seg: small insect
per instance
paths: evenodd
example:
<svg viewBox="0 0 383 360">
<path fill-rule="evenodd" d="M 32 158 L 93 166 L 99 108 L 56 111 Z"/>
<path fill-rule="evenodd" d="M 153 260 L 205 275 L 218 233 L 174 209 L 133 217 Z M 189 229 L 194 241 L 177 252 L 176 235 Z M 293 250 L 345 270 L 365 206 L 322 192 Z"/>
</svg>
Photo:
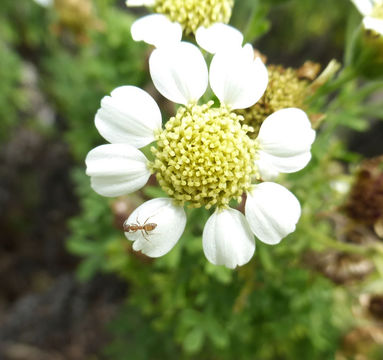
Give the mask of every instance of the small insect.
<svg viewBox="0 0 383 360">
<path fill-rule="evenodd" d="M 123 225 L 124 231 L 125 232 L 130 233 L 134 233 L 140 230 L 144 238 L 148 241 L 150 240 L 146 237 L 150 235 L 149 232 L 153 231 L 157 226 L 157 224 L 155 223 L 147 223 L 148 219 L 153 216 L 149 216 L 145 221 L 143 225 L 142 226 L 138 220 L 138 217 L 136 217 L 136 224 L 131 224 L 127 223 L 128 220 L 125 221 Z"/>
</svg>

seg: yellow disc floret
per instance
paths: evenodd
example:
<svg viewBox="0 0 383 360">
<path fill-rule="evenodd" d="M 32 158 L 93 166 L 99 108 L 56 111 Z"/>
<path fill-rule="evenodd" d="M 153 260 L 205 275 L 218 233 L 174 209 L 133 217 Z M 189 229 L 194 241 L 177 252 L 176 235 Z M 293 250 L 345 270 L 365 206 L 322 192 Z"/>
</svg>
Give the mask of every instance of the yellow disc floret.
<svg viewBox="0 0 383 360">
<path fill-rule="evenodd" d="M 250 188 L 252 178 L 258 174 L 255 164 L 257 149 L 255 142 L 245 134 L 251 129 L 246 125 L 241 125 L 242 117 L 223 107 L 217 108 L 212 108 L 213 101 L 201 106 L 195 105 L 188 108 L 180 107 L 176 115 L 167 122 L 164 130 L 157 135 L 157 148 L 152 148 L 155 159 L 150 165 L 151 170 L 156 173 L 157 180 L 164 191 L 182 205 L 187 201 L 190 207 L 199 207 L 204 206 L 208 209 L 213 206 L 223 208 L 227 207 L 231 199 L 241 200 L 241 195 Z"/>
<path fill-rule="evenodd" d="M 185 34 L 195 33 L 195 32 L 199 26 L 203 26 L 207 27 L 218 22 L 228 23 L 232 10 L 234 4 L 234 0 L 156 0 L 154 7 L 155 12 L 166 15 L 173 21 L 180 23 L 184 30 Z"/>
</svg>

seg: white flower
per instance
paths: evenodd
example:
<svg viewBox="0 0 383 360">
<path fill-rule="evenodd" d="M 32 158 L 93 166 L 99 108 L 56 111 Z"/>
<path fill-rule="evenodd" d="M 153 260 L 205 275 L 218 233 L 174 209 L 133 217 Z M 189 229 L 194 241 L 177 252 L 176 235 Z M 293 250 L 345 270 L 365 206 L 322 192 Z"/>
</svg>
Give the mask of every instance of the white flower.
<svg viewBox="0 0 383 360">
<path fill-rule="evenodd" d="M 363 24 L 365 29 L 372 30 L 381 35 L 383 35 L 383 0 L 352 0 L 352 1 L 363 16 Z"/>
<path fill-rule="evenodd" d="M 248 160 L 258 157 L 267 165 L 290 172 L 302 168 L 310 157 L 310 146 L 316 134 L 309 127 L 304 113 L 297 109 L 282 110 L 266 119 L 262 126 L 257 141 L 252 141 L 241 128 L 236 114 L 232 110 L 251 106 L 262 96 L 268 81 L 267 69 L 259 59 L 253 59 L 242 47 L 230 54 L 217 53 L 212 60 L 209 73 L 201 52 L 193 44 L 180 42 L 172 45 L 155 49 L 149 59 L 150 71 L 153 82 L 158 91 L 170 100 L 182 105 L 174 118 L 168 122 L 165 130 L 161 130 L 161 117 L 159 109 L 149 94 L 133 86 L 124 86 L 116 89 L 101 101 L 101 109 L 97 112 L 95 120 L 98 131 L 113 144 L 102 145 L 91 151 L 86 158 L 87 170 L 94 190 L 103 196 L 117 196 L 132 192 L 145 185 L 152 171 L 160 171 L 159 183 L 177 202 L 170 198 L 155 199 L 148 201 L 135 210 L 127 220 L 125 235 L 133 242 L 133 248 L 153 257 L 162 256 L 173 248 L 184 231 L 186 216 L 181 203 L 188 200 L 198 205 L 199 197 L 204 204 L 212 205 L 203 197 L 209 183 L 216 191 L 231 192 L 236 196 L 242 193 L 231 183 L 220 184 L 221 178 L 215 177 L 213 170 L 239 180 L 238 184 L 249 175 L 245 171 L 253 171 L 256 162 L 247 163 L 249 170 L 235 165 L 244 156 Z M 245 215 L 225 205 L 229 201 L 218 196 L 218 206 L 206 223 L 203 233 L 203 249 L 208 260 L 215 264 L 232 268 L 248 263 L 255 250 L 254 234 L 265 243 L 274 244 L 293 231 L 300 216 L 299 202 L 287 189 L 275 183 L 265 182 L 246 187 L 247 197 Z M 157 139 L 157 154 L 162 145 L 164 153 L 150 164 L 138 149 Z M 206 90 L 208 82 L 222 105 L 218 108 L 213 108 L 211 103 L 201 106 L 196 104 Z M 222 163 L 219 153 L 213 153 L 217 148 L 223 151 L 224 162 L 234 160 L 233 170 L 221 170 L 226 164 Z M 226 142 L 233 133 L 238 134 L 241 143 Z M 249 153 L 237 152 L 243 144 L 250 144 Z M 175 174 L 182 166 L 185 172 L 179 179 Z M 168 155 L 168 166 L 163 165 L 160 160 Z M 227 132 L 216 140 L 227 124 Z M 195 174 L 190 178 L 186 178 L 188 170 Z M 192 127 L 185 126 L 191 118 Z M 196 194 L 195 198 L 190 198 L 189 193 Z M 206 123 L 207 131 L 201 132 Z"/>
</svg>

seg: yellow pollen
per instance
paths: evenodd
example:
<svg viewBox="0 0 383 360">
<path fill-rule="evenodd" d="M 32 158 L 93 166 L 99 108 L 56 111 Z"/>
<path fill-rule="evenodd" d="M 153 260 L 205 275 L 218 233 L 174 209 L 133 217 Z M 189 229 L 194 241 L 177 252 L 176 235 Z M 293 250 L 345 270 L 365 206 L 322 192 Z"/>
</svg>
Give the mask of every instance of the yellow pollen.
<svg viewBox="0 0 383 360">
<path fill-rule="evenodd" d="M 198 27 L 203 26 L 207 27 L 218 22 L 228 23 L 230 19 L 231 14 L 234 3 L 234 0 L 156 0 L 154 7 L 155 12 L 166 15 L 173 21 L 180 23 L 184 30 L 185 34 L 195 33 Z"/>
<path fill-rule="evenodd" d="M 213 101 L 203 105 L 194 105 L 188 108 L 180 107 L 176 115 L 167 122 L 163 131 L 157 135 L 157 148 L 151 147 L 156 160 L 149 164 L 150 168 L 154 172 L 160 185 L 167 194 L 172 197 L 181 205 L 188 201 L 190 207 L 199 207 L 204 206 L 208 209 L 215 205 L 223 209 L 228 206 L 230 200 L 234 199 L 240 202 L 242 193 L 250 189 L 252 178 L 258 175 L 255 163 L 257 156 L 257 143 L 246 135 L 252 129 L 246 125 L 241 125 L 242 117 L 224 108 L 211 108 Z"/>
</svg>

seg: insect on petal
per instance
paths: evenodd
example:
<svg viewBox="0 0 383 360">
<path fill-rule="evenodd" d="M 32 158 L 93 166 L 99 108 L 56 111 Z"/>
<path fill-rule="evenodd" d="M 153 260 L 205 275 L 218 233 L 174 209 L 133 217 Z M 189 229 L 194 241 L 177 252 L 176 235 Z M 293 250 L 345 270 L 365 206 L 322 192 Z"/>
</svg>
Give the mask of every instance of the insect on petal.
<svg viewBox="0 0 383 360">
<path fill-rule="evenodd" d="M 186 215 L 183 207 L 177 206 L 173 204 L 173 200 L 169 198 L 158 198 L 147 201 L 134 210 L 127 220 L 125 221 L 125 225 L 133 225 L 133 230 L 138 227 L 137 231 L 125 232 L 125 236 L 131 241 L 133 241 L 133 250 L 140 251 L 150 257 L 159 257 L 164 255 L 170 251 L 175 245 L 181 236 L 185 228 L 186 222 Z M 125 230 L 128 228 L 125 226 Z"/>
</svg>

